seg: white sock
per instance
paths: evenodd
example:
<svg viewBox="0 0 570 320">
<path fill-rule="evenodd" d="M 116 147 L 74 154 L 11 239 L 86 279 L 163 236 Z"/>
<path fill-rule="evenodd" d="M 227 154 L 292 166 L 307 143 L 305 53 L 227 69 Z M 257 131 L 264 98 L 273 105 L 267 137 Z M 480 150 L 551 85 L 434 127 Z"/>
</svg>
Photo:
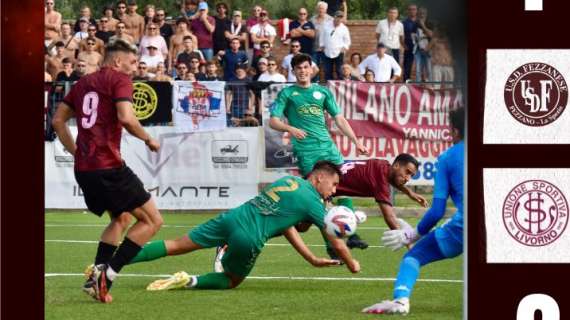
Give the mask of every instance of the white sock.
<svg viewBox="0 0 570 320">
<path fill-rule="evenodd" d="M 196 276 L 192 276 L 190 277 L 190 281 L 187 285 L 188 288 L 194 288 L 196 286 L 197 282 L 197 278 Z"/>
<path fill-rule="evenodd" d="M 114 281 L 114 280 L 118 274 L 109 266 L 108 265 L 106 272 L 107 277 L 110 281 Z"/>
</svg>

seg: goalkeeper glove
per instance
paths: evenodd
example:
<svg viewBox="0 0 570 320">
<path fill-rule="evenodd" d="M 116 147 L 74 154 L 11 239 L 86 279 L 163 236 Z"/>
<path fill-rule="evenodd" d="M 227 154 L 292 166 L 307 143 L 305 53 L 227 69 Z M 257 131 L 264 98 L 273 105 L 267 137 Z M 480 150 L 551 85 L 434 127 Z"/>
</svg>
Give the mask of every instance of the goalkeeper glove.
<svg viewBox="0 0 570 320">
<path fill-rule="evenodd" d="M 395 251 L 418 240 L 420 236 L 415 228 L 408 227 L 403 229 L 389 230 L 385 232 L 382 237 L 382 241 L 384 245 L 394 251 Z"/>
</svg>

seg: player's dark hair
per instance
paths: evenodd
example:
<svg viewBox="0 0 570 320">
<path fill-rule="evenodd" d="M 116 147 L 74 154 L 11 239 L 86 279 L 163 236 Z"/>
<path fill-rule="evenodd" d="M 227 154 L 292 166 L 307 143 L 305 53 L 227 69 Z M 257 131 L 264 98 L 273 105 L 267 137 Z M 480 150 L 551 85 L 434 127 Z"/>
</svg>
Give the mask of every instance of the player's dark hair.
<svg viewBox="0 0 570 320">
<path fill-rule="evenodd" d="M 461 138 L 464 138 L 465 128 L 465 108 L 461 107 L 454 110 L 450 111 L 449 115 L 450 119 L 451 126 L 459 131 Z"/>
<path fill-rule="evenodd" d="M 402 153 L 398 155 L 393 162 L 393 164 L 399 163 L 397 164 L 407 165 L 408 163 L 412 163 L 418 170 L 420 164 L 418 160 L 411 155 L 406 153 Z"/>
<path fill-rule="evenodd" d="M 309 176 L 313 173 L 319 171 L 323 171 L 331 175 L 336 174 L 340 177 L 342 176 L 339 166 L 329 161 L 324 160 L 320 160 L 313 166 L 313 170 L 307 175 Z"/>
<path fill-rule="evenodd" d="M 292 58 L 291 63 L 292 68 L 294 68 L 298 65 L 303 64 L 301 63 L 307 62 L 311 65 L 312 64 L 312 60 L 310 56 L 308 54 L 302 53 L 297 55 L 296 55 Z"/>
<path fill-rule="evenodd" d="M 116 39 L 116 40 L 108 43 L 105 48 L 105 56 L 106 58 L 118 52 L 131 53 L 137 55 L 137 49 L 136 47 L 121 39 Z"/>
</svg>

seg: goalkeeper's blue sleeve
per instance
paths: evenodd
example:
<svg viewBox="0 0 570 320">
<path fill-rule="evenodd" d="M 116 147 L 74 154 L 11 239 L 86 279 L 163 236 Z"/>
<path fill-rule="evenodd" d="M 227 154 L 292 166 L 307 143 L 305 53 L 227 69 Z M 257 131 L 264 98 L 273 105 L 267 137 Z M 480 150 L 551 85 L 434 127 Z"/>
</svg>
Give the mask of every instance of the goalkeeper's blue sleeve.
<svg viewBox="0 0 570 320">
<path fill-rule="evenodd" d="M 444 216 L 446 207 L 446 199 L 434 198 L 432 204 L 430 208 L 425 214 L 418 224 L 417 229 L 418 233 L 422 236 L 426 234 L 437 224 L 440 219 Z"/>
</svg>

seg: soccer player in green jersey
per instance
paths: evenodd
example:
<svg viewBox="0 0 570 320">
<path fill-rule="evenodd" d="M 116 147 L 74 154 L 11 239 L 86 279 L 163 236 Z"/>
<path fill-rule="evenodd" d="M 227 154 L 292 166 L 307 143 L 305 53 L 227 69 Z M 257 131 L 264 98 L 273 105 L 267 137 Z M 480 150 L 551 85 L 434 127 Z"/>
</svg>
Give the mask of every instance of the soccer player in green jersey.
<svg viewBox="0 0 570 320">
<path fill-rule="evenodd" d="M 305 176 L 313 167 L 318 160 L 327 160 L 339 165 L 344 164 L 344 159 L 331 138 L 325 122 L 325 111 L 332 116 L 338 128 L 346 136 L 356 145 L 357 154 L 369 155 L 369 151 L 356 137 L 350 125 L 341 113 L 339 107 L 328 88 L 311 83 L 312 68 L 310 55 L 298 54 L 292 58 L 291 65 L 297 79 L 296 84 L 281 90 L 271 108 L 270 127 L 276 130 L 289 133 L 292 137 L 293 152 L 297 160 L 297 164 L 301 174 Z M 357 247 L 363 249 L 367 248 L 368 244 L 360 239 L 355 233 L 347 242 L 350 248 Z M 352 209 L 352 200 L 348 198 L 339 199 L 338 204 L 346 206 Z M 327 250 L 332 259 L 336 257 L 327 243 Z M 288 123 L 282 121 L 283 116 L 287 119 Z"/>
<path fill-rule="evenodd" d="M 225 272 L 217 272 L 196 276 L 190 276 L 184 272 L 179 272 L 170 278 L 156 281 L 147 286 L 147 290 L 165 290 L 179 288 L 214 289 L 229 289 L 238 286 L 249 274 L 266 241 L 272 237 L 283 234 L 304 259 L 316 267 L 338 265 L 340 261 L 316 257 L 304 243 L 294 226 L 303 221 L 309 221 L 317 226 L 327 238 L 336 252 L 351 272 L 356 273 L 361 269 L 359 263 L 351 257 L 350 251 L 342 240 L 324 232 L 324 219 L 326 212 L 324 200 L 334 194 L 340 178 L 340 171 L 334 163 L 327 161 L 319 161 L 308 175 L 307 180 L 293 176 L 286 176 L 266 187 L 258 196 L 236 208 L 223 213 L 190 231 L 186 236 L 173 240 L 155 241 L 146 245 L 130 263 L 154 260 L 169 255 L 178 255 L 205 248 L 228 245 L 228 249 L 221 261 Z"/>
</svg>

